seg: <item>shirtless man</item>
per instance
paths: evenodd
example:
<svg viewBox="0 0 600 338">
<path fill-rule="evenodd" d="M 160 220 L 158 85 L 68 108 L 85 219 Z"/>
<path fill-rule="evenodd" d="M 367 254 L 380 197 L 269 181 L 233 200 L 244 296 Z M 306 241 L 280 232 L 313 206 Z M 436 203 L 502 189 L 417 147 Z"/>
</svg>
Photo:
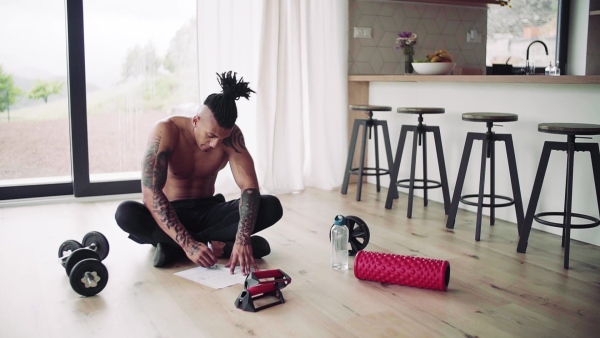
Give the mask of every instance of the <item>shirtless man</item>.
<svg viewBox="0 0 600 338">
<path fill-rule="evenodd" d="M 115 216 L 118 225 L 129 234 L 129 238 L 141 244 L 151 244 L 155 246 L 154 267 L 165 266 L 176 257 L 185 255 L 193 262 L 204 267 L 213 266 L 220 257 L 230 259 L 226 265 L 233 272 L 238 264 L 245 276 L 253 268 L 258 269 L 255 260 L 270 253 L 269 243 L 263 238 L 251 235 L 276 223 L 282 216 L 282 208 L 278 199 L 274 196 L 260 194 L 253 160 L 245 146 L 242 132 L 236 124 L 237 112 L 235 101 L 241 97 L 248 99 L 252 91 L 242 79 L 237 82 L 235 73 L 227 72 L 217 76 L 223 92 L 209 95 L 195 117 L 174 116 L 158 122 L 151 131 L 147 151 L 143 160 L 142 181 L 143 204 L 133 201 L 122 202 L 117 209 Z M 241 191 L 241 199 L 226 201 L 221 194 L 214 195 L 217 173 L 229 163 L 235 180 Z"/>
</svg>

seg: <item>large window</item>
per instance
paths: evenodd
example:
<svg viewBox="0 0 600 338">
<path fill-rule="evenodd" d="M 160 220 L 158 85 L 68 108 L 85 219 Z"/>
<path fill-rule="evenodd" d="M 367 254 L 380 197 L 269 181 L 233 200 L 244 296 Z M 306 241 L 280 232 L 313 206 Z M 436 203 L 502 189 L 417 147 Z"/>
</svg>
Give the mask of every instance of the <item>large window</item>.
<svg viewBox="0 0 600 338">
<path fill-rule="evenodd" d="M 198 102 L 196 18 L 196 0 L 169 2 L 158 0 L 23 0 L 0 2 L 0 200 L 61 195 L 87 196 L 139 192 L 141 161 L 150 128 L 157 120 L 175 114 L 189 115 L 195 113 Z"/>
<path fill-rule="evenodd" d="M 518 68 L 524 67 L 527 57 L 527 52 L 529 47 L 529 59 L 534 61 L 536 68 L 542 70 L 551 63 L 560 58 L 557 54 L 559 38 L 559 12 L 560 0 L 510 0 L 510 6 L 490 6 L 488 17 L 486 62 L 488 66 L 495 64 L 510 64 Z M 531 44 L 535 41 L 542 41 L 537 43 Z"/>
</svg>

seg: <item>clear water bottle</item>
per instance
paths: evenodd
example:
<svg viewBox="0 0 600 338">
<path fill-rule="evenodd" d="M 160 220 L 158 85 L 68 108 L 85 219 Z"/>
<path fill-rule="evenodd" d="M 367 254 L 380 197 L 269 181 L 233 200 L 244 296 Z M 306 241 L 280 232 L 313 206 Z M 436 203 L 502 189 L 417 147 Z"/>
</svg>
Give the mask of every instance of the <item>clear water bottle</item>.
<svg viewBox="0 0 600 338">
<path fill-rule="evenodd" d="M 346 221 L 345 217 L 341 215 L 337 215 L 334 220 L 334 223 L 331 229 L 331 260 L 332 268 L 336 270 L 348 270 L 348 251 L 349 233 L 348 229 L 346 225 Z"/>
<path fill-rule="evenodd" d="M 560 61 L 556 60 L 555 64 L 552 68 L 551 70 L 551 74 L 549 75 L 555 76 L 559 76 L 561 75 L 559 66 L 559 62 Z"/>
<path fill-rule="evenodd" d="M 548 65 L 545 69 L 545 75 L 552 75 L 553 67 L 552 61 L 550 61 L 549 66 Z"/>
</svg>

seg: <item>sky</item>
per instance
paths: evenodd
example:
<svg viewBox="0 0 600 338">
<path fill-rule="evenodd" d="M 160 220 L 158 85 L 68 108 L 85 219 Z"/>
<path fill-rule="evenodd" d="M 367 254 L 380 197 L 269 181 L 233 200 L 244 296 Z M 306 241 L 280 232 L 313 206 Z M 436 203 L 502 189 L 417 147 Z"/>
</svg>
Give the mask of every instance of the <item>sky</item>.
<svg viewBox="0 0 600 338">
<path fill-rule="evenodd" d="M 137 44 L 142 47 L 151 41 L 154 45 L 160 58 L 164 57 L 171 39 L 179 28 L 196 16 L 196 0 L 83 0 L 87 82 L 102 87 L 109 86 L 119 80 L 123 61 L 129 49 Z M 31 78 L 64 77 L 66 72 L 65 0 L 0 0 L 0 63 L 5 71 L 13 75 Z"/>
</svg>

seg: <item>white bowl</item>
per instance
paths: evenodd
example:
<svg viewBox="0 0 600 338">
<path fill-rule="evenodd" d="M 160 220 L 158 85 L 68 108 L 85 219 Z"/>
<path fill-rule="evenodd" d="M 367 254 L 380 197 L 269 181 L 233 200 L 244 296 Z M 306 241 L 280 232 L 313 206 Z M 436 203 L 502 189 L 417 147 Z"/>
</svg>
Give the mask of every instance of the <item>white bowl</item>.
<svg viewBox="0 0 600 338">
<path fill-rule="evenodd" d="M 414 69 L 417 74 L 424 75 L 445 75 L 451 72 L 455 68 L 456 63 L 442 62 L 425 62 L 421 63 L 412 63 Z"/>
</svg>

